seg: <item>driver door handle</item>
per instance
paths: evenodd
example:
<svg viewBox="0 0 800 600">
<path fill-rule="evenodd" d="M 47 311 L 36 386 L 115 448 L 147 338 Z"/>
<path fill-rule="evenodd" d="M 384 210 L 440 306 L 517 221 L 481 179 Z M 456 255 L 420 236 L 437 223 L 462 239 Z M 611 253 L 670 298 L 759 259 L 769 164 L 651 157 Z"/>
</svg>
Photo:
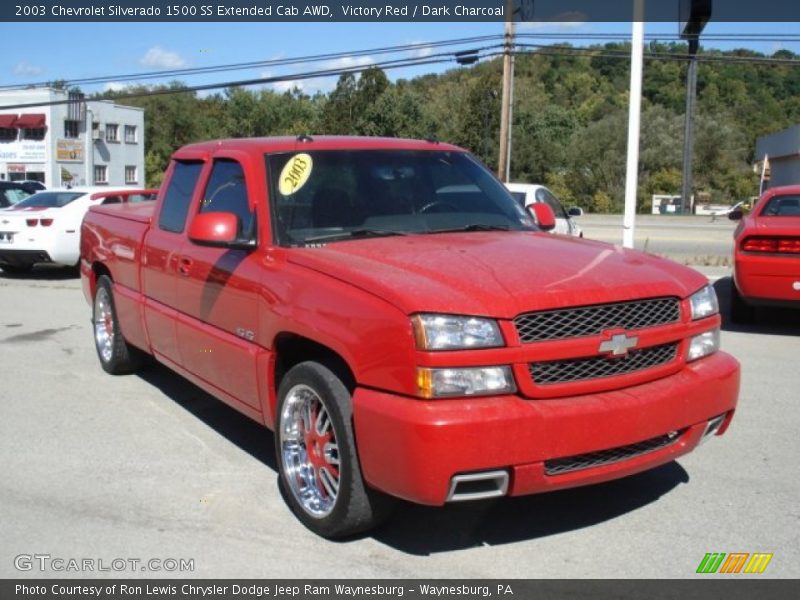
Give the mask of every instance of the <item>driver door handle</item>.
<svg viewBox="0 0 800 600">
<path fill-rule="evenodd" d="M 190 274 L 193 263 L 192 259 L 187 257 L 180 257 L 178 267 L 178 272 L 183 276 L 189 276 Z"/>
</svg>

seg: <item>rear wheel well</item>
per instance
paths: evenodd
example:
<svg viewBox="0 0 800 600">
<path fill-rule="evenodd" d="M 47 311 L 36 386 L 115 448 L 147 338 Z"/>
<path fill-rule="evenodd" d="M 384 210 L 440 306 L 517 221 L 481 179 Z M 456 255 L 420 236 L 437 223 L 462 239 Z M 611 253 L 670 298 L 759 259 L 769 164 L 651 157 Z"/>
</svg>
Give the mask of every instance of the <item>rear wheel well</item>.
<svg viewBox="0 0 800 600">
<path fill-rule="evenodd" d="M 335 374 L 342 382 L 351 394 L 357 385 L 355 375 L 345 359 L 336 352 L 328 347 L 301 336 L 287 333 L 278 335 L 274 344 L 276 355 L 274 390 L 277 391 L 281 381 L 286 373 L 297 364 L 307 361 L 315 361 L 325 366 Z"/>
</svg>

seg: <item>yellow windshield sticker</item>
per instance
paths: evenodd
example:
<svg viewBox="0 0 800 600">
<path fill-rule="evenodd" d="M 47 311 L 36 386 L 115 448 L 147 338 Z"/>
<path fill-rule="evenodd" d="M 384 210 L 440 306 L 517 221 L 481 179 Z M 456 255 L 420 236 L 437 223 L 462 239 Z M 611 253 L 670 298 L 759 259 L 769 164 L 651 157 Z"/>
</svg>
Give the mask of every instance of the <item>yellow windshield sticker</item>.
<svg viewBox="0 0 800 600">
<path fill-rule="evenodd" d="M 296 155 L 289 160 L 283 168 L 280 175 L 279 187 L 279 191 L 282 195 L 287 196 L 296 192 L 302 188 L 308 180 L 311 173 L 313 164 L 312 157 L 306 153 L 302 153 Z"/>
</svg>

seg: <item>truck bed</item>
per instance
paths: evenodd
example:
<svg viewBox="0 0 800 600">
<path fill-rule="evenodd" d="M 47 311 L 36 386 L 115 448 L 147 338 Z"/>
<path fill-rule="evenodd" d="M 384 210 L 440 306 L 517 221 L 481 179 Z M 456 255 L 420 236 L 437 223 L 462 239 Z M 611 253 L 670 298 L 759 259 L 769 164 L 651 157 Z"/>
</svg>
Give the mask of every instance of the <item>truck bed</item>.
<svg viewBox="0 0 800 600">
<path fill-rule="evenodd" d="M 143 223 L 150 223 L 154 214 L 155 202 L 140 202 L 136 203 L 113 204 L 91 207 L 90 212 L 102 214 L 133 221 L 137 221 Z"/>
</svg>

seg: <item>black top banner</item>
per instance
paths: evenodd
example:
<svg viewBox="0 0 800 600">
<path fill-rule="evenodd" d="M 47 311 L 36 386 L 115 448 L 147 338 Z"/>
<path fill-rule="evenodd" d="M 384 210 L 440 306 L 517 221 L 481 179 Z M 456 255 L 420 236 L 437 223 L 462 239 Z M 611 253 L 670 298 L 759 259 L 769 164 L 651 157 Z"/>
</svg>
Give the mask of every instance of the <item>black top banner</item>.
<svg viewBox="0 0 800 600">
<path fill-rule="evenodd" d="M 335 2 L 306 0 L 44 0 L 29 2 L 24 0 L 0 5 L 0 20 L 7 22 L 143 22 L 150 21 L 173 22 L 286 22 L 465 22 L 494 21 L 557 22 L 626 22 L 636 20 L 652 22 L 680 22 L 694 10 L 711 8 L 711 21 L 744 22 L 800 22 L 800 0 L 630 0 L 339 0 Z"/>
</svg>

